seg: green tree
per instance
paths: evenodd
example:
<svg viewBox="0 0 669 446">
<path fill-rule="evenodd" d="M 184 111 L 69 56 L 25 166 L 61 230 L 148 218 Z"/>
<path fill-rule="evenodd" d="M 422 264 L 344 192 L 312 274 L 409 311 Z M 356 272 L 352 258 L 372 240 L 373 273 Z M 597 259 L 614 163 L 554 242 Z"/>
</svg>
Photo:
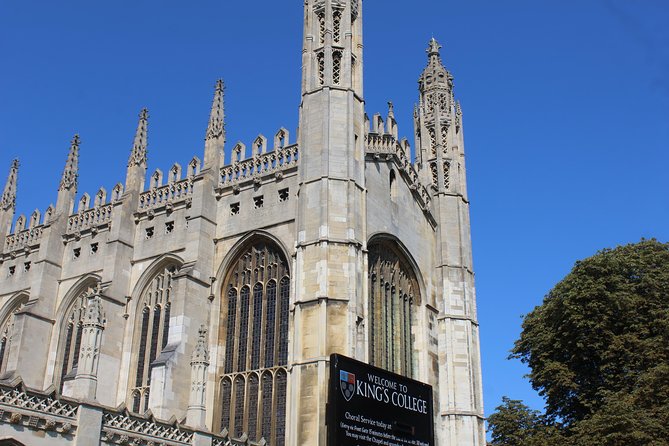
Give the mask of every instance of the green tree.
<svg viewBox="0 0 669 446">
<path fill-rule="evenodd" d="M 669 245 L 652 240 L 643 240 L 639 243 L 603 250 L 591 257 L 576 263 L 572 271 L 551 290 L 541 305 L 525 316 L 520 337 L 510 355 L 527 364 L 530 369 L 529 378 L 532 385 L 546 400 L 546 420 L 558 427 L 565 438 L 563 443 L 579 446 L 606 445 L 616 446 L 643 445 L 656 446 L 669 444 L 669 308 Z"/>
<path fill-rule="evenodd" d="M 492 434 L 492 446 L 547 446 L 552 444 L 559 445 L 559 432 L 555 427 L 548 423 L 539 411 L 532 410 L 520 401 L 511 399 L 507 397 L 503 397 L 502 405 L 498 406 L 495 411 L 488 419 L 488 429 Z"/>
</svg>

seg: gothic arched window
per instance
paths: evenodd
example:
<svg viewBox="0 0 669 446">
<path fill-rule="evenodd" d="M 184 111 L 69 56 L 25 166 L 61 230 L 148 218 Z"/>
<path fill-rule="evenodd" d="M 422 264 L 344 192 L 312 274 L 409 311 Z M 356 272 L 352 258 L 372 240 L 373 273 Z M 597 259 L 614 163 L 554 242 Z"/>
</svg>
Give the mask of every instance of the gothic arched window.
<svg viewBox="0 0 669 446">
<path fill-rule="evenodd" d="M 264 242 L 257 242 L 241 253 L 226 275 L 222 290 L 221 336 L 225 351 L 219 396 L 220 418 L 220 429 L 227 428 L 232 436 L 238 438 L 247 432 L 249 440 L 256 441 L 263 437 L 270 445 L 284 445 L 287 372 L 289 307 L 290 299 L 290 277 L 286 259 L 275 245 Z"/>
<path fill-rule="evenodd" d="M 414 364 L 412 334 L 412 324 L 416 306 L 420 301 L 420 294 L 417 280 L 411 267 L 394 242 L 380 241 L 369 245 L 369 307 L 370 331 L 369 356 L 371 364 L 405 376 L 412 377 L 414 373 Z"/>
<path fill-rule="evenodd" d="M 0 324 L 0 373 L 5 371 L 11 343 L 15 318 L 15 314 L 21 310 L 23 306 L 28 300 L 28 296 L 22 296 L 18 301 L 14 303 L 13 307 L 2 322 Z"/>
<path fill-rule="evenodd" d="M 135 356 L 136 361 L 131 390 L 131 408 L 133 412 L 142 413 L 148 409 L 149 393 L 151 374 L 153 363 L 167 344 L 169 333 L 170 310 L 172 289 L 172 277 L 177 271 L 177 265 L 169 265 L 162 269 L 160 273 L 155 276 L 142 292 L 138 303 L 136 328 L 139 338 L 136 342 L 137 348 Z"/>
</svg>

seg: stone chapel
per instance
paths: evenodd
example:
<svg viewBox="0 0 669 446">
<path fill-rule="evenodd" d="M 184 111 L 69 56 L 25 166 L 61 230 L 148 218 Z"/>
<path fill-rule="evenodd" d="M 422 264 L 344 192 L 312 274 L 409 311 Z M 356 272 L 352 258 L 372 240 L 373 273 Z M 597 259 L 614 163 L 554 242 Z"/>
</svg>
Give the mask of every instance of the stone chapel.
<svg viewBox="0 0 669 446">
<path fill-rule="evenodd" d="M 427 64 L 420 75 L 413 141 L 401 139 L 391 103 L 386 116 L 366 114 L 363 90 L 363 0 L 305 0 L 301 98 L 296 135 L 282 127 L 271 139 L 260 135 L 248 145 L 226 143 L 223 81 L 216 82 L 202 159 L 147 173 L 148 111 L 142 109 L 128 160 L 127 177 L 110 191 L 77 194 L 80 139 L 73 136 L 54 204 L 27 217 L 14 215 L 19 163 L 12 162 L 0 203 L 0 445 L 172 445 L 325 445 L 329 355 L 336 352 L 432 385 L 436 446 L 485 446 L 480 360 L 461 107 L 454 97 L 453 77 L 443 64 L 438 43 L 432 38 L 427 49 Z M 230 163 L 224 163 L 224 151 L 230 151 Z"/>
</svg>

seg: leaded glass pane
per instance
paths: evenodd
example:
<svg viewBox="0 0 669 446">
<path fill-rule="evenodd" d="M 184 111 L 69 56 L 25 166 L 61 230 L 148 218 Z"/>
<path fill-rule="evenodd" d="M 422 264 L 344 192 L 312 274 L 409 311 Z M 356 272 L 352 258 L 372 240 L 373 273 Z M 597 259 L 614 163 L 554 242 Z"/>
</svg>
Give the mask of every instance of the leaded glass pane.
<svg viewBox="0 0 669 446">
<path fill-rule="evenodd" d="M 411 296 L 419 296 L 418 284 L 413 271 L 406 260 L 394 244 L 386 242 L 370 245 L 369 256 L 369 298 L 370 336 L 369 357 L 372 364 L 406 376 L 413 376 L 413 353 L 411 334 L 413 313 Z"/>
<path fill-rule="evenodd" d="M 231 383 L 229 379 L 226 378 L 222 380 L 221 387 L 221 426 L 225 427 L 230 426 L 231 398 L 232 387 Z"/>
<path fill-rule="evenodd" d="M 234 339 L 237 304 L 237 290 L 231 287 L 228 293 L 228 314 L 226 340 L 225 372 L 226 373 L 231 373 L 233 368 L 234 352 Z"/>
<path fill-rule="evenodd" d="M 276 283 L 273 279 L 267 286 L 267 294 L 266 301 L 267 313 L 265 319 L 265 351 L 264 366 L 267 368 L 274 366 L 274 356 L 275 348 L 274 350 L 275 336 L 275 326 L 276 290 Z"/>
<path fill-rule="evenodd" d="M 227 428 L 235 436 L 240 436 L 245 430 L 251 440 L 263 437 L 272 445 L 283 444 L 285 433 L 285 414 L 287 374 L 286 370 L 290 293 L 290 278 L 286 260 L 282 253 L 274 246 L 261 242 L 251 246 L 233 262 L 222 286 L 222 290 L 227 290 L 222 308 L 227 308 L 227 314 L 222 312 L 221 330 L 225 337 L 224 341 L 226 348 L 223 379 L 234 384 L 231 394 L 232 401 L 227 401 L 227 389 L 221 385 L 220 393 L 222 413 L 220 429 Z M 281 429 L 281 443 L 275 443 L 272 438 Z M 240 390 L 239 378 L 248 386 Z M 276 389 L 280 382 L 283 387 L 281 393 Z M 282 378 L 275 380 L 275 374 L 281 374 Z"/>
<path fill-rule="evenodd" d="M 245 382 L 243 376 L 238 376 L 235 381 L 235 410 L 234 435 L 238 437 L 244 432 L 243 420 L 244 416 L 245 388 Z"/>
<path fill-rule="evenodd" d="M 256 440 L 257 434 L 258 420 L 257 416 L 258 408 L 258 378 L 256 374 L 252 374 L 249 379 L 248 402 L 248 431 L 249 439 Z"/>
<path fill-rule="evenodd" d="M 262 313 L 263 291 L 263 284 L 258 283 L 254 286 L 253 295 L 253 321 L 252 340 L 251 363 L 251 369 L 254 370 L 260 367 L 261 330 L 262 324 Z"/>
<path fill-rule="evenodd" d="M 286 372 L 280 369 L 276 376 L 276 394 L 277 392 L 276 401 L 276 441 L 273 443 L 278 446 L 283 446 L 285 443 L 285 427 L 286 405 L 286 393 L 287 381 Z"/>
<path fill-rule="evenodd" d="M 250 291 L 248 286 L 244 286 L 241 291 L 240 296 L 240 321 L 239 336 L 238 355 L 237 370 L 238 372 L 246 370 L 247 356 L 248 333 L 249 317 L 249 297 Z"/>
</svg>

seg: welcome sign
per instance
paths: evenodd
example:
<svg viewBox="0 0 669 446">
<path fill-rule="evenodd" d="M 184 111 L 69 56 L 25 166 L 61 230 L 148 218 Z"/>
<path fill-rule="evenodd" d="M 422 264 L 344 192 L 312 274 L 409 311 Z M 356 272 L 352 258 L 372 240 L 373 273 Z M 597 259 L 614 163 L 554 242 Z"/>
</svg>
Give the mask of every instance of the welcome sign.
<svg viewBox="0 0 669 446">
<path fill-rule="evenodd" d="M 432 394 L 431 386 L 366 364 L 338 354 L 333 354 L 330 358 L 330 380 L 327 416 L 328 428 L 328 446 L 434 446 Z"/>
</svg>

